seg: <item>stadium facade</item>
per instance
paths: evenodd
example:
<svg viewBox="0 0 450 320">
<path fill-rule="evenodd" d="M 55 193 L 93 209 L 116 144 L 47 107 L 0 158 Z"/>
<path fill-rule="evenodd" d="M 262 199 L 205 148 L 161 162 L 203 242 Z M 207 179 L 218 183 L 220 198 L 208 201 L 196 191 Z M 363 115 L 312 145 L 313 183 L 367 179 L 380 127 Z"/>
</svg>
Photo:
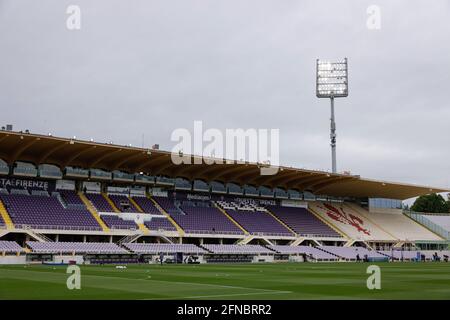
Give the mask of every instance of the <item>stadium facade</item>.
<svg viewBox="0 0 450 320">
<path fill-rule="evenodd" d="M 274 175 L 260 175 L 261 164 L 252 163 L 194 164 L 173 164 L 170 152 L 3 130 L 0 134 L 0 263 L 67 263 L 71 261 L 82 263 L 122 263 L 155 262 L 162 257 L 167 262 L 213 263 L 219 262 L 308 261 L 347 261 L 359 258 L 370 260 L 399 260 L 432 259 L 436 251 L 442 259 L 449 255 L 448 246 L 450 223 L 449 216 L 425 215 L 403 211 L 401 200 L 435 192 L 447 192 L 445 189 L 364 179 L 359 176 L 283 167 Z"/>
</svg>

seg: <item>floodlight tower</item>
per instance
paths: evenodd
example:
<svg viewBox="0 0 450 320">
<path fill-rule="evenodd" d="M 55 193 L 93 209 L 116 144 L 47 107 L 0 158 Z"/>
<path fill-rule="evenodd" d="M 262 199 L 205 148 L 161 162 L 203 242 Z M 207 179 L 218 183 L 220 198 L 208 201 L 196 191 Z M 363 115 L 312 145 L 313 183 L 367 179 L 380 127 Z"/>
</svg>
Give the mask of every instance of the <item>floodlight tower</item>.
<svg viewBox="0 0 450 320">
<path fill-rule="evenodd" d="M 331 106 L 331 113 L 330 134 L 332 158 L 332 172 L 337 173 L 336 158 L 336 128 L 334 110 L 334 98 L 343 97 L 348 97 L 348 76 L 347 57 L 342 60 L 336 61 L 321 60 L 317 59 L 316 68 L 316 96 L 319 98 L 330 98 Z"/>
</svg>

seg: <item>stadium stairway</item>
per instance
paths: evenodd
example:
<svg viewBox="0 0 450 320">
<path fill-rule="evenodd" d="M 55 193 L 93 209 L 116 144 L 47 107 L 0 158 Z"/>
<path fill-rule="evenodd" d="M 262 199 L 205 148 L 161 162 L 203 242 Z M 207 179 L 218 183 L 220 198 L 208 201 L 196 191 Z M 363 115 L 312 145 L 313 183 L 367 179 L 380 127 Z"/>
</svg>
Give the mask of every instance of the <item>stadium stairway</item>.
<svg viewBox="0 0 450 320">
<path fill-rule="evenodd" d="M 8 212 L 2 201 L 0 199 L 0 214 L 3 219 L 8 230 L 10 230 L 14 229 L 14 225 Z"/>
<path fill-rule="evenodd" d="M 185 233 L 184 231 L 168 213 L 161 207 L 157 201 L 153 199 L 150 195 L 147 195 L 147 198 L 153 202 L 154 206 L 158 209 L 160 213 L 166 216 L 167 218 L 173 225 L 177 230 L 180 236 L 181 237 L 185 235 Z"/>
<path fill-rule="evenodd" d="M 137 223 L 138 226 L 140 231 L 141 231 L 146 235 L 150 233 L 150 231 L 147 226 L 143 223 Z M 144 211 L 136 202 L 132 197 L 128 197 L 128 198 L 130 202 L 140 213 L 144 213 Z"/>
<path fill-rule="evenodd" d="M 101 218 L 97 211 L 92 204 L 82 192 L 80 191 L 78 194 L 80 198 L 85 205 L 87 209 L 98 223 L 101 227 L 104 232 L 110 232 L 110 230 L 109 228 Z"/>
<path fill-rule="evenodd" d="M 116 206 L 113 201 L 109 198 L 107 194 L 102 192 L 103 193 L 101 193 L 103 197 L 108 203 L 113 210 L 114 212 L 119 213 L 121 212 Z"/>
<path fill-rule="evenodd" d="M 221 212 L 234 224 L 240 229 L 244 232 L 245 235 L 249 235 L 249 232 L 245 229 L 236 221 L 223 209 L 218 205 L 214 202 L 214 206 Z"/>
<path fill-rule="evenodd" d="M 43 234 L 42 234 L 30 229 L 27 229 L 26 232 L 30 237 L 40 242 L 53 242 L 53 240 L 49 238 Z"/>
<path fill-rule="evenodd" d="M 293 230 L 285 223 L 269 210 L 266 207 L 266 212 L 276 220 L 288 230 L 294 235 L 297 236 L 296 232 Z"/>
</svg>

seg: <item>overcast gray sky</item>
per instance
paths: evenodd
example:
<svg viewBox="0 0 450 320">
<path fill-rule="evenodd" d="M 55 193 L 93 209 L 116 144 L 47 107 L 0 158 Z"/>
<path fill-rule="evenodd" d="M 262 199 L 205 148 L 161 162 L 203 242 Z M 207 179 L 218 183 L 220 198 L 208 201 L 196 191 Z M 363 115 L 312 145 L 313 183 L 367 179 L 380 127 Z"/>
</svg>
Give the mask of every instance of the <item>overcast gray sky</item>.
<svg viewBox="0 0 450 320">
<path fill-rule="evenodd" d="M 450 150 L 448 140 L 450 136 L 450 0 L 327 1 L 271 0 L 119 0 L 0 0 L 0 101 L 2 125 L 12 122 L 17 130 L 28 129 L 32 132 L 68 136 L 141 146 L 144 133 L 146 147 L 158 142 L 162 149 L 171 149 L 170 133 L 177 128 L 192 129 L 194 120 L 203 120 L 205 128 L 280 128 L 280 160 L 281 164 L 316 169 L 330 169 L 329 124 L 329 100 L 315 98 L 315 58 L 349 58 L 350 97 L 336 100 L 338 170 L 347 170 L 365 177 L 439 186 L 450 187 Z M 81 9 L 81 30 L 70 31 L 66 27 L 68 5 L 78 5 Z M 369 30 L 366 26 L 368 5 L 378 5 L 381 10 L 381 30 Z"/>
</svg>

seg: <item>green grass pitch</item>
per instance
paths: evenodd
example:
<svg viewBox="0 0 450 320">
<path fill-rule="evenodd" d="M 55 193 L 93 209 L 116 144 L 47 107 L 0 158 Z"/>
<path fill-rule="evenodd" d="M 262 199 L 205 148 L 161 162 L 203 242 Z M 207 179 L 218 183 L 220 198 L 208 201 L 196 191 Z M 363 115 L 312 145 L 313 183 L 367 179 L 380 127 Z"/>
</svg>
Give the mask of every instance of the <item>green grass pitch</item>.
<svg viewBox="0 0 450 320">
<path fill-rule="evenodd" d="M 81 290 L 69 290 L 66 285 L 67 275 L 65 266 L 23 265 L 0 265 L 0 299 L 214 299 L 218 300 L 229 299 L 385 299 L 450 299 L 450 263 L 379 263 L 381 270 L 381 290 L 368 290 L 366 284 L 368 276 L 366 269 L 369 264 L 357 263 L 280 263 L 276 264 L 190 265 L 130 265 L 125 269 L 117 269 L 113 266 L 81 266 Z"/>
</svg>

